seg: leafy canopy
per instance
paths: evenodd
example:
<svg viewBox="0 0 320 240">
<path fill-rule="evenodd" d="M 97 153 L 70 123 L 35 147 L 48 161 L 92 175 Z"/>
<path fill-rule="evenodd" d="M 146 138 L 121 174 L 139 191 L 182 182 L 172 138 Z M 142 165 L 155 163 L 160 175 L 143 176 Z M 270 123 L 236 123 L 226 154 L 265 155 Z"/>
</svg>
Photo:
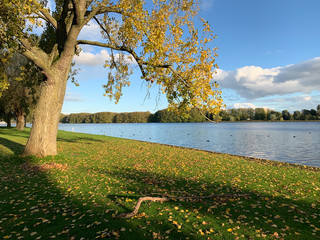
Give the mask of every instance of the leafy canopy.
<svg viewBox="0 0 320 240">
<path fill-rule="evenodd" d="M 196 17 L 199 10 L 199 4 L 193 0 L 156 0 L 152 1 L 134 0 L 120 0 L 116 1 L 104 0 L 55 0 L 56 9 L 53 13 L 46 7 L 46 1 L 28 0 L 2 0 L 0 4 L 0 40 L 8 48 L 14 48 L 34 60 L 39 67 L 43 69 L 58 60 L 68 48 L 72 47 L 72 38 L 76 38 L 75 47 L 87 44 L 110 49 L 110 58 L 106 59 L 105 67 L 110 69 L 107 83 L 103 86 L 105 90 L 105 95 L 118 102 L 122 94 L 122 88 L 130 85 L 129 77 L 136 66 L 141 72 L 141 78 L 145 80 L 148 86 L 158 85 L 160 90 L 166 95 L 171 109 L 189 110 L 194 107 L 213 113 L 217 113 L 222 105 L 221 93 L 218 89 L 217 83 L 212 81 L 212 75 L 217 67 L 215 63 L 216 49 L 209 46 L 215 37 L 207 21 Z M 51 56 L 49 63 L 37 60 L 31 53 L 39 51 L 37 42 L 33 40 L 31 34 L 35 27 L 44 25 L 45 21 L 47 33 L 49 27 L 55 36 L 41 53 Z M 100 26 L 103 42 L 78 39 L 78 30 L 91 21 L 95 21 Z M 195 22 L 199 23 L 196 28 Z"/>
</svg>

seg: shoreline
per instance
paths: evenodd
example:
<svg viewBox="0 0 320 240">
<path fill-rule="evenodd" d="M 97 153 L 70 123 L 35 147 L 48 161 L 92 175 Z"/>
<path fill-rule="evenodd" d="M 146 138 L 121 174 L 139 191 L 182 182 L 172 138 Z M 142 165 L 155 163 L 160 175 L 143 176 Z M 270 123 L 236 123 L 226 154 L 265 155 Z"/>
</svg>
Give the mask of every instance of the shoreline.
<svg viewBox="0 0 320 240">
<path fill-rule="evenodd" d="M 122 139 L 135 141 L 149 143 L 154 144 L 158 144 L 171 147 L 183 148 L 193 150 L 206 152 L 210 153 L 221 154 L 226 154 L 231 156 L 245 158 L 250 161 L 263 162 L 267 162 L 272 165 L 289 165 L 297 167 L 302 169 L 306 169 L 307 168 L 314 171 L 320 171 L 320 166 L 314 166 L 306 165 L 295 163 L 291 163 L 278 160 L 272 160 L 263 158 L 259 158 L 248 156 L 234 154 L 228 153 L 218 152 L 202 149 L 197 148 L 174 145 L 162 143 L 153 142 L 141 140 L 127 138 L 104 135 L 86 133 L 69 131 L 65 130 L 60 130 L 58 131 L 63 131 L 71 133 L 78 133 L 91 135 L 112 137 Z"/>
<path fill-rule="evenodd" d="M 217 154 L 233 156 L 234 157 L 239 157 L 249 160 L 247 161 L 252 161 L 266 163 L 270 165 L 277 166 L 282 166 L 286 165 L 291 166 L 302 169 L 307 169 L 313 171 L 320 171 L 320 167 L 307 165 L 300 164 L 296 163 L 292 163 L 276 160 L 272 160 L 263 158 L 259 158 L 248 156 L 234 154 L 228 153 L 218 152 L 207 150 L 196 148 L 180 146 L 162 143 L 158 143 L 154 142 L 140 140 L 127 138 L 117 137 L 105 135 L 94 134 L 88 133 L 76 132 L 64 130 L 57 130 L 69 133 L 74 133 L 85 134 L 95 136 L 104 136 L 113 138 L 117 138 L 126 140 L 135 141 L 153 144 L 157 144 L 170 147 L 177 148 L 188 149 L 192 150 L 205 152 Z M 5 127 L 0 125 L 0 128 L 7 128 Z M 29 127 L 25 127 L 30 129 L 32 129 Z M 13 128 L 15 127 L 10 127 Z"/>
</svg>

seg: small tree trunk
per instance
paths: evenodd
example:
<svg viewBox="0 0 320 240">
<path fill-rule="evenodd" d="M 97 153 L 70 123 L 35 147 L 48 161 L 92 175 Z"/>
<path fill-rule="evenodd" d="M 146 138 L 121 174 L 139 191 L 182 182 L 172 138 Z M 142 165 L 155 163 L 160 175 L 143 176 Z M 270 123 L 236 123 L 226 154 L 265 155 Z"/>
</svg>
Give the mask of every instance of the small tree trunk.
<svg viewBox="0 0 320 240">
<path fill-rule="evenodd" d="M 23 113 L 22 114 L 18 114 L 17 116 L 16 129 L 19 130 L 24 130 L 25 122 L 25 117 Z"/>
<path fill-rule="evenodd" d="M 56 71 L 58 76 L 54 79 L 49 79 L 42 85 L 40 94 L 39 99 L 35 108 L 31 132 L 25 149 L 23 155 L 31 155 L 40 157 L 44 157 L 50 155 L 57 155 L 57 146 L 56 142 L 59 119 L 65 94 L 66 85 L 68 76 L 66 69 L 60 69 Z"/>
<path fill-rule="evenodd" d="M 5 120 L 7 124 L 7 127 L 11 127 L 11 114 L 9 114 L 6 116 L 6 120 Z"/>
</svg>

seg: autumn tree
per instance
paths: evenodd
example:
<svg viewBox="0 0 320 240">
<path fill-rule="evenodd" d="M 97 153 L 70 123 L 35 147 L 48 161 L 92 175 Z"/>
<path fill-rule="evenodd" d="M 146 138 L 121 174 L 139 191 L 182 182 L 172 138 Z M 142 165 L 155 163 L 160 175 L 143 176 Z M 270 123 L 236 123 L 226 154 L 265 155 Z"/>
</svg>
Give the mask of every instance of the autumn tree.
<svg viewBox="0 0 320 240">
<path fill-rule="evenodd" d="M 206 20 L 195 18 L 200 8 L 193 0 L 186 0 L 148 1 L 148 5 L 142 0 L 55 0 L 56 9 L 52 13 L 45 5 L 46 1 L 30 0 L 1 0 L 0 5 L 0 36 L 1 42 L 7 49 L 14 49 L 33 61 L 41 70 L 46 78 L 41 84 L 41 89 L 38 102 L 35 109 L 32 130 L 23 154 L 42 156 L 57 154 L 56 139 L 59 118 L 65 94 L 67 81 L 73 58 L 82 45 L 90 45 L 110 49 L 110 59 L 106 59 L 105 67 L 109 68 L 108 81 L 104 86 L 106 95 L 118 102 L 122 94 L 122 89 L 130 84 L 129 77 L 135 65 L 141 72 L 141 78 L 146 82 L 147 86 L 158 85 L 162 92 L 166 94 L 171 109 L 189 110 L 194 107 L 217 114 L 222 102 L 216 83 L 212 82 L 212 76 L 215 65 L 216 51 L 207 45 L 215 38 Z M 55 36 L 47 45 L 47 49 L 41 48 L 39 43 L 33 39 L 31 34 L 35 26 L 41 25 L 44 20 Z M 80 31 L 91 21 L 95 21 L 99 25 L 104 41 L 90 41 L 79 38 Z M 195 27 L 195 21 L 201 21 L 201 27 Z"/>
<path fill-rule="evenodd" d="M 4 115 L 5 115 L 8 123 L 13 116 L 16 118 L 16 127 L 19 131 L 24 129 L 26 115 L 30 114 L 37 100 L 37 91 L 38 91 L 40 82 L 43 78 L 43 76 L 37 67 L 32 62 L 22 55 L 16 52 L 8 60 L 4 68 L 4 75 L 9 85 L 2 93 L 0 100 L 0 104 L 3 110 Z"/>
</svg>

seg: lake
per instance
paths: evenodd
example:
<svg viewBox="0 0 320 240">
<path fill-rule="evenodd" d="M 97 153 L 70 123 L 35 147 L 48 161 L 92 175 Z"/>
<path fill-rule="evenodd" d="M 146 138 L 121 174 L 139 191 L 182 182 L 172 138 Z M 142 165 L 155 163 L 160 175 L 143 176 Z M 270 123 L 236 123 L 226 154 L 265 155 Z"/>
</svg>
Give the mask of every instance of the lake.
<svg viewBox="0 0 320 240">
<path fill-rule="evenodd" d="M 59 124 L 59 129 L 61 130 L 110 136 L 165 144 L 193 148 L 237 155 L 274 160 L 305 165 L 320 167 L 320 122 L 238 122 L 236 123 L 220 123 L 216 124 L 212 123 L 130 123 L 122 124 L 118 123 L 104 124 Z"/>
</svg>

